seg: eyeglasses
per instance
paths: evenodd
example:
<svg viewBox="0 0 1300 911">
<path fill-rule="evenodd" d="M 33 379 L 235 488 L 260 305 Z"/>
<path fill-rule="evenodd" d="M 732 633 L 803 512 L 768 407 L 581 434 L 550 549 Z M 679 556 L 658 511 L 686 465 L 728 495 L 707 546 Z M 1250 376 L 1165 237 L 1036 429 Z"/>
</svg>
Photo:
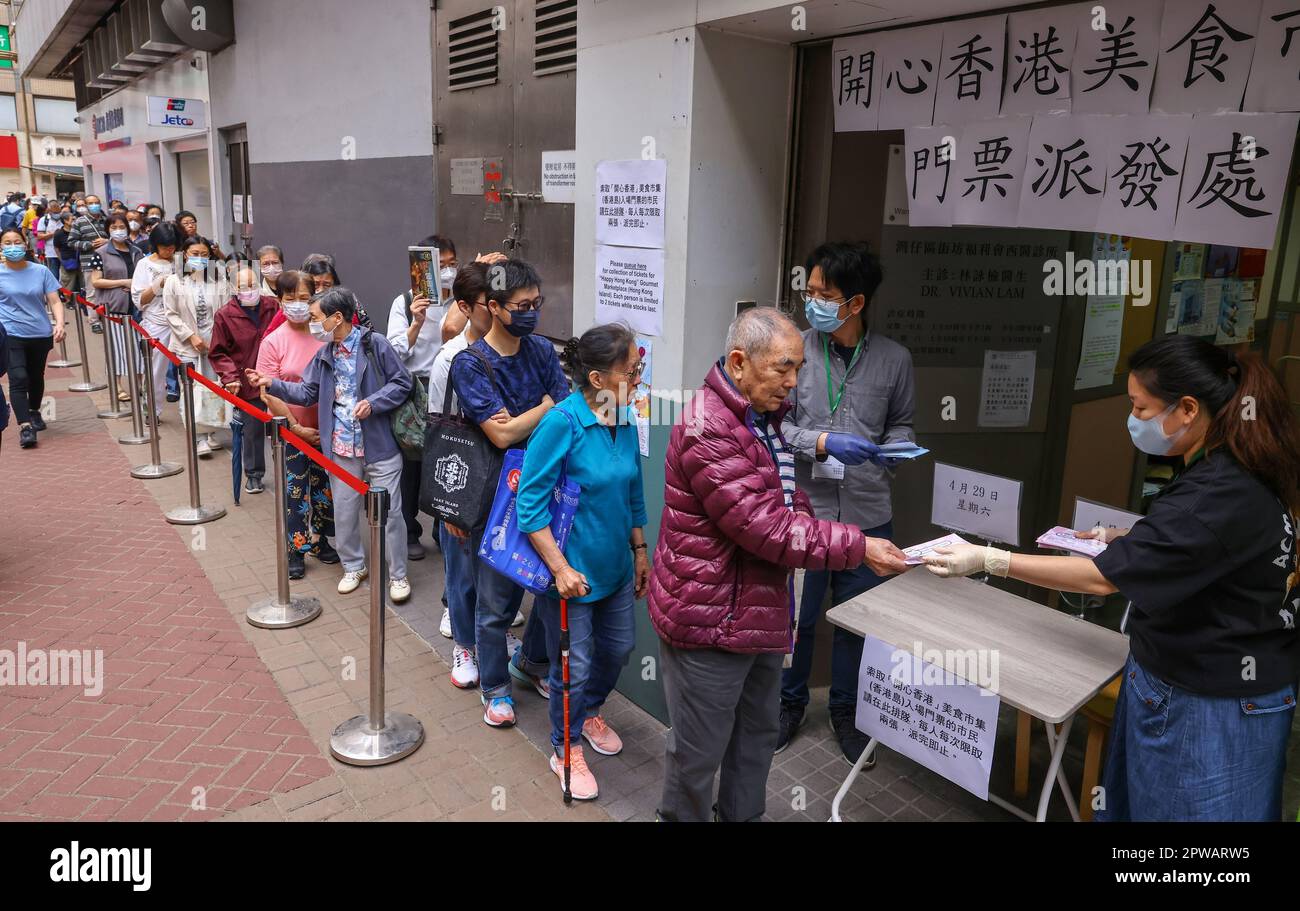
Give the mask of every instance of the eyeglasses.
<svg viewBox="0 0 1300 911">
<path fill-rule="evenodd" d="M 644 372 L 645 364 L 643 361 L 635 364 L 631 370 L 626 372 L 616 371 L 610 371 L 610 376 L 618 376 L 625 377 L 629 382 L 634 380 L 634 378 L 639 378 Z"/>
<path fill-rule="evenodd" d="M 505 309 L 509 312 L 524 312 L 539 311 L 542 307 L 545 300 L 544 296 L 539 295 L 538 297 L 505 304 Z"/>
<path fill-rule="evenodd" d="M 806 290 L 800 293 L 801 300 L 806 304 L 813 300 L 819 300 L 828 303 L 836 304 L 841 306 L 849 302 L 845 299 L 818 298 Z"/>
</svg>

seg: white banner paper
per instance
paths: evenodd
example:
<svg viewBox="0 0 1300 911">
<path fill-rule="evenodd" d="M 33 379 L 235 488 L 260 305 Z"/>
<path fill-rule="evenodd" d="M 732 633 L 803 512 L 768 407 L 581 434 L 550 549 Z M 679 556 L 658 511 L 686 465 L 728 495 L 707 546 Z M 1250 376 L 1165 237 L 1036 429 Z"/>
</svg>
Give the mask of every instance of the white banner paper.
<svg viewBox="0 0 1300 911">
<path fill-rule="evenodd" d="M 1254 52 L 1261 0 L 1234 0 L 1230 4 L 1218 0 L 1176 0 L 1165 4 L 1160 36 L 1160 49 L 1150 110 L 1161 113 L 1190 113 L 1236 111 L 1240 108 Z"/>
<path fill-rule="evenodd" d="M 933 117 L 943 30 L 940 26 L 926 26 L 888 34 L 888 41 L 883 42 L 884 78 L 882 87 L 878 128 L 882 130 L 931 125 Z"/>
<path fill-rule="evenodd" d="M 955 204 L 956 153 L 957 144 L 953 129 L 945 126 L 911 128 L 905 131 L 906 148 L 905 157 L 909 225 L 914 226 L 951 226 Z"/>
<path fill-rule="evenodd" d="M 664 206 L 666 195 L 666 159 L 600 161 L 597 166 L 597 212 L 596 233 L 597 243 L 662 248 L 664 244 Z"/>
<path fill-rule="evenodd" d="M 1104 15 L 1104 27 L 1097 29 L 1091 10 L 1085 13 L 1088 23 L 1079 27 L 1071 77 L 1073 113 L 1147 113 L 1158 53 L 1163 0 L 1110 0 L 1099 6 Z"/>
<path fill-rule="evenodd" d="M 1112 118 L 1109 152 L 1106 168 L 1107 183 L 1096 225 L 1097 231 L 1160 240 L 1173 240 L 1178 201 L 1192 119 L 1191 115 L 1148 115 Z"/>
<path fill-rule="evenodd" d="M 1174 234 L 1181 241 L 1270 249 L 1273 245 L 1279 213 L 1285 201 L 1286 180 L 1300 114 L 1239 114 L 1199 115 L 1193 118 Z"/>
<path fill-rule="evenodd" d="M 597 247 L 596 266 L 596 323 L 624 322 L 638 332 L 654 336 L 662 335 L 664 251 L 657 249 L 630 248 L 601 245 Z"/>
<path fill-rule="evenodd" d="M 1257 30 L 1256 45 L 1243 107 L 1247 112 L 1300 111 L 1300 0 L 1264 0 Z"/>
<path fill-rule="evenodd" d="M 1004 117 L 965 125 L 958 140 L 957 179 L 953 189 L 956 195 L 953 223 L 1013 227 L 1018 226 L 1018 210 L 1029 135 L 1032 119 L 1026 116 Z"/>
<path fill-rule="evenodd" d="M 933 121 L 937 124 L 961 124 L 997 116 L 1000 110 L 1002 77 L 1005 59 L 1006 15 L 1000 15 L 979 19 L 955 20 L 943 24 L 942 50 Z"/>
<path fill-rule="evenodd" d="M 880 50 L 881 35 L 860 35 L 835 39 L 832 48 L 831 74 L 834 111 L 834 132 L 866 131 L 877 129 L 880 93 L 883 69 Z"/>
<path fill-rule="evenodd" d="M 1114 118 L 1101 115 L 1036 115 L 1034 119 L 1029 139 L 1026 170 L 1022 183 L 1019 216 L 1019 226 L 1091 231 L 1095 225 L 1105 187 L 1109 129 Z"/>
<path fill-rule="evenodd" d="M 1007 72 L 1001 108 L 1003 114 L 1032 114 L 1070 111 L 1070 74 L 1076 43 L 1076 34 L 1083 15 L 1079 6 L 1065 6 L 1042 10 L 1013 13 L 1008 17 Z"/>
</svg>

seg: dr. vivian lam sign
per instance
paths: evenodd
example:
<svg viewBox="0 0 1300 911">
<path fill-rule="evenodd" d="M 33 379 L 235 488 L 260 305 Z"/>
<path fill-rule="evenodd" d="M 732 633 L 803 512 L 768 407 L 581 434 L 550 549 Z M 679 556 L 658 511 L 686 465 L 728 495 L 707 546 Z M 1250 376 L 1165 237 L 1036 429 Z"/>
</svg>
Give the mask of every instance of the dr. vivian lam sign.
<svg viewBox="0 0 1300 911">
<path fill-rule="evenodd" d="M 206 106 L 204 101 L 200 99 L 148 96 L 147 101 L 147 121 L 148 125 L 171 127 L 183 129 L 201 130 L 206 128 Z"/>
</svg>

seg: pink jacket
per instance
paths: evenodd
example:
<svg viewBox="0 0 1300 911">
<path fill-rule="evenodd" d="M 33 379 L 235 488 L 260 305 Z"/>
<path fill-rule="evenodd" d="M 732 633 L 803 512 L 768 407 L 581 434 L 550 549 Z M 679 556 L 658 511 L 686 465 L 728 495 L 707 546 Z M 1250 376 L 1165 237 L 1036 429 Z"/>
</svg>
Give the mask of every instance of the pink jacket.
<svg viewBox="0 0 1300 911">
<path fill-rule="evenodd" d="M 675 648 L 711 648 L 744 653 L 786 653 L 793 645 L 789 574 L 795 568 L 842 570 L 863 564 L 866 538 L 858 527 L 814 518 L 806 494 L 796 491 L 793 510 L 786 507 L 777 468 L 765 444 L 750 429 L 755 413 L 716 364 L 672 431 L 666 462 L 665 501 L 648 594 L 651 620 L 658 635 Z M 779 429 L 787 404 L 770 417 Z"/>
</svg>

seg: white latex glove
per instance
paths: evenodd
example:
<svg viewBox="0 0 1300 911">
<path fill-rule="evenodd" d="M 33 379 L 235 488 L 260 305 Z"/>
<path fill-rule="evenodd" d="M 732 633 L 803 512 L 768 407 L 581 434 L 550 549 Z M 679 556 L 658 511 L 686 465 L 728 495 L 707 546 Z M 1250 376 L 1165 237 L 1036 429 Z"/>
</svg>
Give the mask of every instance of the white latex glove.
<svg viewBox="0 0 1300 911">
<path fill-rule="evenodd" d="M 1094 528 L 1085 531 L 1077 530 L 1075 533 L 1076 537 L 1083 539 L 1095 539 L 1107 544 L 1111 543 L 1115 539 L 1128 533 L 1129 529 L 1108 528 L 1097 524 Z"/>
<path fill-rule="evenodd" d="M 974 572 L 985 571 L 995 575 L 1006 576 L 1009 565 L 1010 552 L 993 548 L 963 543 L 947 547 L 937 548 L 924 558 L 929 571 L 941 577 L 966 576 Z"/>
</svg>

